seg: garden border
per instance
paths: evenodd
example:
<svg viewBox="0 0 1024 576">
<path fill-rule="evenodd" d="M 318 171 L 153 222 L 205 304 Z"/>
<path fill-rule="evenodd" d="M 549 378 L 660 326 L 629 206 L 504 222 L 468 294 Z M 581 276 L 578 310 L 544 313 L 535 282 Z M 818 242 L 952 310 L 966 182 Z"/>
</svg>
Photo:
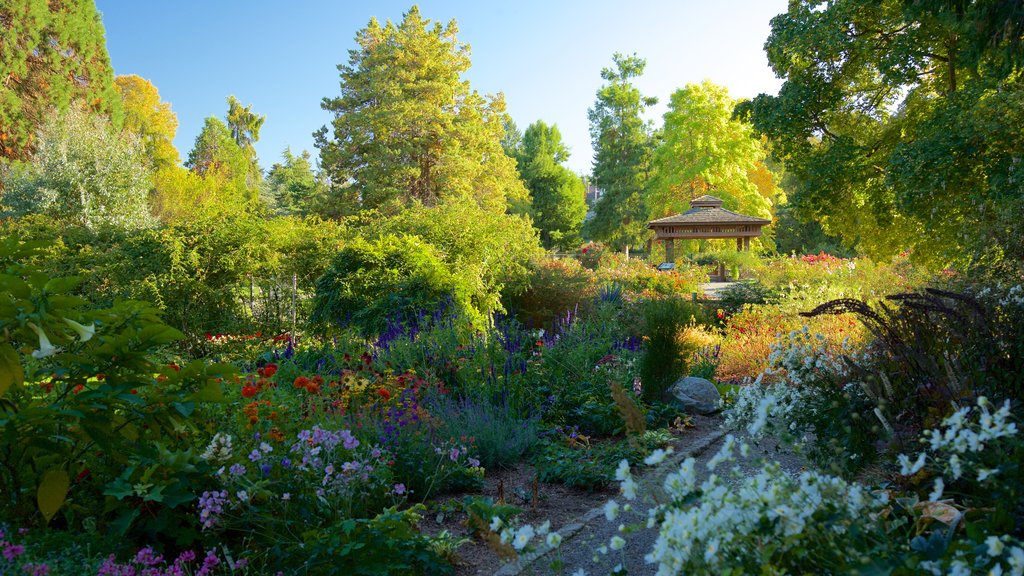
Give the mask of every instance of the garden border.
<svg viewBox="0 0 1024 576">
<path fill-rule="evenodd" d="M 656 468 L 643 475 L 640 481 L 641 485 L 649 486 L 654 482 L 660 480 L 668 469 L 678 467 L 684 459 L 700 455 L 726 435 L 729 431 L 724 426 L 711 432 L 687 448 L 674 453 Z M 518 576 L 528 569 L 532 567 L 535 562 L 546 555 L 554 549 L 543 542 L 536 550 L 520 557 L 514 562 L 507 563 L 495 572 L 495 576 Z M 556 532 L 562 537 L 563 544 L 576 535 L 591 522 L 604 514 L 604 504 L 590 510 L 574 521 L 566 525 Z"/>
</svg>

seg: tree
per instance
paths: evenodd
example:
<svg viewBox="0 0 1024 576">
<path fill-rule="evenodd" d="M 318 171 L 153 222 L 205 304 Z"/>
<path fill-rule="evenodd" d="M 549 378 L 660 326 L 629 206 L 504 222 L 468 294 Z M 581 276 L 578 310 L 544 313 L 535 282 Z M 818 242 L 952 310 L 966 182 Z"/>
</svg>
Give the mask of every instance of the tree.
<svg viewBox="0 0 1024 576">
<path fill-rule="evenodd" d="M 3 180 L 4 194 L 0 200 L 9 214 L 17 217 L 32 214 L 42 214 L 66 222 L 74 222 L 88 227 L 111 226 L 124 229 L 135 229 L 150 226 L 153 222 L 149 211 L 148 198 L 151 187 L 151 174 L 142 142 L 133 134 L 116 130 L 105 117 L 96 115 L 83 106 L 73 106 L 61 114 L 51 115 L 40 129 L 34 156 L 29 162 L 14 164 Z"/>
<path fill-rule="evenodd" d="M 124 116 L 124 129 L 132 131 L 140 137 L 146 147 L 147 155 L 156 169 L 164 169 L 177 166 L 180 160 L 179 154 L 173 143 L 178 124 L 178 120 L 169 103 L 161 101 L 158 90 L 151 82 L 137 75 L 122 75 L 115 78 L 116 87 L 121 97 Z"/>
<path fill-rule="evenodd" d="M 356 35 L 357 49 L 349 51 L 349 63 L 340 65 L 341 96 L 322 100 L 322 107 L 335 115 L 330 130 L 325 126 L 315 134 L 323 168 L 333 185 L 350 184 L 344 199 L 346 212 L 385 207 L 391 210 L 416 203 L 432 206 L 447 198 L 469 197 L 488 209 L 504 211 L 509 201 L 526 196 L 512 160 L 501 150 L 505 104 L 502 95 L 482 97 L 461 77 L 470 66 L 469 47 L 457 40 L 457 25 L 453 20 L 445 26 L 422 18 L 417 7 L 412 7 L 397 26 L 389 22 L 383 27 L 374 19 Z"/>
<path fill-rule="evenodd" d="M 617 53 L 613 57 L 615 68 L 604 68 L 600 74 L 606 82 L 598 91 L 594 107 L 589 110 L 590 132 L 595 154 L 593 165 L 592 183 L 603 191 L 603 196 L 594 206 L 594 216 L 586 225 L 588 235 L 594 239 L 606 242 L 617 248 L 640 244 L 646 232 L 647 211 L 643 203 L 643 196 L 651 177 L 651 163 L 653 144 L 651 124 L 641 118 L 644 109 L 657 103 L 656 98 L 643 96 L 630 80 L 641 76 L 647 62 L 635 55 L 627 56 Z"/>
<path fill-rule="evenodd" d="M 252 105 L 244 106 L 233 94 L 227 98 L 229 107 L 226 119 L 232 137 L 248 159 L 250 166 L 246 184 L 251 188 L 257 187 L 262 179 L 262 174 L 254 145 L 259 139 L 259 133 L 267 117 L 252 112 Z"/>
<path fill-rule="evenodd" d="M 569 151 L 562 141 L 557 125 L 548 126 L 542 120 L 528 126 L 516 151 L 519 170 L 531 197 L 532 211 L 535 226 L 540 232 L 541 240 L 547 248 L 573 249 L 580 243 L 580 231 L 587 209 L 585 201 L 585 187 L 583 181 L 561 164 L 569 158 Z"/>
<path fill-rule="evenodd" d="M 75 101 L 83 101 L 91 112 L 107 115 L 117 126 L 120 122 L 120 100 L 114 87 L 114 78 L 106 48 L 102 23 L 92 0 L 66 0 L 47 2 L 32 0 L 14 0 L 0 3 L 0 72 L 3 76 L 0 80 L 0 159 L 27 159 L 35 148 L 37 131 L 54 111 L 63 112 Z"/>
<path fill-rule="evenodd" d="M 788 12 L 774 18 L 766 50 L 772 67 L 786 81 L 777 96 L 761 95 L 736 111 L 751 117 L 756 128 L 771 138 L 774 150 L 799 179 L 792 203 L 801 219 L 819 221 L 827 233 L 841 235 L 844 241 L 879 257 L 910 248 L 917 259 L 940 263 L 968 261 L 982 254 L 1024 257 L 1024 245 L 1012 228 L 1023 215 L 1019 160 L 1024 154 L 1024 85 L 1020 73 L 1024 58 L 1024 23 L 1018 2 L 1007 0 L 949 2 L 944 0 L 900 1 L 838 0 L 823 6 L 817 1 L 791 1 Z"/>
<path fill-rule="evenodd" d="M 289 214 L 305 215 L 314 211 L 315 205 L 321 201 L 324 193 L 324 184 L 314 171 L 310 153 L 304 150 L 300 155 L 294 155 L 288 147 L 282 154 L 283 162 L 274 164 L 268 173 L 267 182 L 270 192 L 277 204 L 278 208 Z"/>
<path fill-rule="evenodd" d="M 668 111 L 665 115 L 661 141 L 654 154 L 654 171 L 656 176 L 644 200 L 652 220 L 688 210 L 688 201 L 705 193 L 723 198 L 725 208 L 768 219 L 772 218 L 772 203 L 780 191 L 764 162 L 766 154 L 763 145 L 754 135 L 750 125 L 732 117 L 735 101 L 729 97 L 727 89 L 706 81 L 701 84 L 689 84 L 672 95 Z"/>
<path fill-rule="evenodd" d="M 220 179 L 223 183 L 223 188 L 220 193 L 224 201 L 238 203 L 247 203 L 256 201 L 257 189 L 249 184 L 250 161 L 234 139 L 227 125 L 216 117 L 208 117 L 184 165 L 201 177 Z"/>
</svg>

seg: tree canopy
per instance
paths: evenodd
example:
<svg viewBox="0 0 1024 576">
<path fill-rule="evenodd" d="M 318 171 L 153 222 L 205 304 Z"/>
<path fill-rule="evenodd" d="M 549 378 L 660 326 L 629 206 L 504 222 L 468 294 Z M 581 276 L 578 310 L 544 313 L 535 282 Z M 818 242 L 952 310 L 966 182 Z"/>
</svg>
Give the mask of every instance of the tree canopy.
<svg viewBox="0 0 1024 576">
<path fill-rule="evenodd" d="M 631 81 L 642 75 L 647 62 L 636 55 L 626 56 L 617 53 L 613 57 L 614 68 L 604 68 L 600 74 L 606 83 L 598 90 L 595 105 L 588 112 L 591 137 L 595 154 L 593 165 L 592 183 L 604 193 L 593 208 L 594 216 L 586 225 L 589 236 L 617 247 L 640 244 L 646 232 L 647 212 L 642 198 L 651 178 L 652 130 L 650 123 L 642 118 L 642 111 L 658 102 L 654 97 L 644 97 Z"/>
<path fill-rule="evenodd" d="M 884 255 L 911 248 L 916 258 L 941 262 L 961 261 L 984 252 L 1022 257 L 1022 244 L 1012 225 L 1021 219 L 1020 157 L 1024 154 L 1024 93 L 1020 72 L 1024 57 L 1024 21 L 1017 1 L 903 1 L 837 0 L 826 4 L 804 0 L 791 2 L 788 11 L 772 20 L 772 32 L 766 47 L 771 66 L 786 80 L 777 96 L 762 95 L 737 110 L 750 115 L 756 128 L 771 137 L 773 148 L 799 182 L 792 199 L 800 218 L 820 221 L 825 229 L 873 255 Z"/>
<path fill-rule="evenodd" d="M 63 0 L 59 2 L 45 2 L 30 0 L 14 0 L 0 3 L 0 68 L 4 77 L 0 81 L 0 159 L 27 159 L 35 147 L 36 134 L 53 109 L 62 113 L 75 100 L 83 102 L 91 111 L 107 115 L 117 127 L 121 120 L 120 99 L 114 87 L 114 78 L 106 46 L 103 26 L 93 0 Z"/>
<path fill-rule="evenodd" d="M 706 81 L 700 84 L 690 84 L 674 93 L 664 120 L 661 140 L 654 154 L 655 178 L 645 199 L 651 220 L 689 210 L 689 200 L 705 194 L 712 194 L 723 199 L 725 208 L 768 219 L 772 218 L 772 205 L 780 191 L 771 172 L 763 162 L 766 155 L 763 145 L 754 135 L 751 125 L 731 117 L 735 103 L 725 88 Z"/>
<path fill-rule="evenodd" d="M 416 203 L 432 206 L 447 198 L 471 198 L 488 209 L 505 210 L 508 202 L 527 195 L 516 173 L 514 163 L 502 150 L 501 142 L 504 135 L 505 103 L 502 95 L 482 97 L 461 76 L 470 68 L 470 48 L 458 40 L 455 20 L 443 25 L 423 18 L 414 6 L 397 26 L 389 21 L 382 27 L 375 18 L 355 36 L 358 48 L 350 51 L 348 63 L 340 65 L 341 95 L 323 100 L 322 107 L 335 115 L 330 128 L 324 127 L 315 134 L 323 168 L 334 186 L 349 185 L 337 200 L 346 204 L 345 212 L 386 207 L 390 210 Z"/>
<path fill-rule="evenodd" d="M 210 178 L 216 177 L 223 183 L 219 195 L 225 198 L 240 202 L 256 201 L 257 189 L 250 185 L 249 175 L 251 166 L 249 159 L 233 138 L 227 124 L 215 117 L 208 117 L 184 165 L 201 177 Z"/>
<path fill-rule="evenodd" d="M 147 154 L 155 168 L 163 169 L 178 165 L 180 159 L 179 153 L 173 142 L 178 125 L 178 121 L 169 103 L 162 101 L 156 87 L 149 81 L 137 75 L 122 75 L 115 78 L 116 87 L 121 96 L 124 115 L 124 129 L 132 131 L 141 138 L 145 146 Z"/>
<path fill-rule="evenodd" d="M 300 155 L 293 154 L 290 148 L 286 148 L 282 155 L 282 162 L 273 164 L 268 173 L 267 184 L 270 192 L 280 210 L 289 214 L 305 215 L 314 211 L 315 205 L 322 200 L 324 189 L 324 184 L 315 173 L 311 156 L 309 152 L 304 150 Z"/>
<path fill-rule="evenodd" d="M 562 141 L 561 133 L 555 125 L 549 126 L 542 121 L 538 121 L 527 127 L 520 144 L 514 147 L 519 171 L 530 194 L 534 225 L 540 232 L 541 240 L 547 248 L 573 249 L 580 243 L 580 231 L 587 209 L 585 202 L 585 187 L 582 179 L 561 164 L 569 158 L 569 150 Z"/>
</svg>

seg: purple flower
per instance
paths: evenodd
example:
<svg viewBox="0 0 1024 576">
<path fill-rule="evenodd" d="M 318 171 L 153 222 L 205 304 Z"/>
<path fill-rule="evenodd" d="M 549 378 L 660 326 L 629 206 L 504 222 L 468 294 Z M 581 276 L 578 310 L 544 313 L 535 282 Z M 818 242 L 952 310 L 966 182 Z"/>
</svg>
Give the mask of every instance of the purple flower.
<svg viewBox="0 0 1024 576">
<path fill-rule="evenodd" d="M 344 442 L 343 445 L 345 449 L 350 450 L 354 449 L 359 446 L 360 443 L 359 440 L 353 437 L 350 431 L 346 430 L 341 432 L 341 436 Z"/>
<path fill-rule="evenodd" d="M 22 570 L 29 576 L 49 576 L 49 567 L 47 563 L 33 564 L 30 563 L 23 565 Z"/>
<path fill-rule="evenodd" d="M 16 545 L 5 542 L 3 545 L 2 555 L 7 561 L 11 562 L 17 557 L 23 554 L 25 550 L 24 546 L 20 545 Z"/>
<path fill-rule="evenodd" d="M 246 474 L 246 469 L 244 465 L 238 464 L 233 464 L 229 469 L 230 473 L 235 476 L 240 476 Z"/>
<path fill-rule="evenodd" d="M 199 513 L 199 517 L 204 530 L 211 528 L 217 524 L 219 520 L 219 515 L 224 511 L 224 506 L 227 502 L 228 495 L 227 491 L 215 492 L 205 491 L 200 497 L 198 505 Z"/>
<path fill-rule="evenodd" d="M 452 448 L 449 453 L 449 457 L 451 461 L 455 462 L 457 461 L 460 454 L 460 450 L 457 448 Z"/>
<path fill-rule="evenodd" d="M 379 459 L 380 458 L 382 453 L 381 452 L 379 448 L 375 447 L 371 450 L 371 457 L 375 459 Z"/>
<path fill-rule="evenodd" d="M 207 554 L 200 569 L 196 574 L 196 576 L 209 576 L 213 570 L 220 562 L 215 551 L 211 550 Z"/>
<path fill-rule="evenodd" d="M 480 466 L 480 461 L 477 459 L 472 457 L 468 459 L 469 466 L 475 468 Z"/>
<path fill-rule="evenodd" d="M 135 562 L 144 566 L 153 566 L 163 562 L 163 557 L 160 555 L 156 555 L 151 547 L 147 546 L 138 551 L 135 558 Z"/>
<path fill-rule="evenodd" d="M 255 462 L 259 461 L 262 457 L 263 455 L 259 450 L 255 449 L 249 454 L 248 458 L 249 456 L 250 461 Z"/>
<path fill-rule="evenodd" d="M 281 460 L 281 466 L 285 468 L 289 468 L 291 465 L 291 461 L 290 459 L 286 457 Z"/>
<path fill-rule="evenodd" d="M 394 485 L 394 493 L 397 495 L 402 495 L 406 493 L 406 487 L 403 483 L 399 483 Z"/>
<path fill-rule="evenodd" d="M 264 476 L 265 477 L 269 477 L 271 473 L 272 469 L 272 465 L 268 463 L 266 463 L 261 466 L 261 471 Z"/>
</svg>

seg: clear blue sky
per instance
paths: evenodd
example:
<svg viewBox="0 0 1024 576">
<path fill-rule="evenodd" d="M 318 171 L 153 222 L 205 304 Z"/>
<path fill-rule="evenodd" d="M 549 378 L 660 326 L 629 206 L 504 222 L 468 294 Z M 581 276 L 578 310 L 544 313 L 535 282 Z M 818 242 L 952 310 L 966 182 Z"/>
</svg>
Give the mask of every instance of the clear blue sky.
<svg viewBox="0 0 1024 576">
<path fill-rule="evenodd" d="M 769 19 L 786 9 L 787 0 L 635 0 L 630 2 L 605 0 L 486 2 L 430 0 L 418 2 L 424 17 L 445 22 L 457 19 L 461 40 L 472 45 L 471 86 L 482 93 L 504 92 L 510 113 L 521 129 L 538 119 L 558 125 L 573 154 L 567 164 L 577 172 L 590 173 L 592 155 L 586 114 L 601 83 L 600 69 L 610 65 L 613 52 L 636 53 L 648 60 L 646 74 L 636 83 L 644 93 L 660 99 L 650 116 L 659 124 L 670 94 L 686 84 L 706 79 L 727 86 L 734 97 L 752 97 L 762 92 L 776 93 L 781 83 L 769 68 L 762 47 L 770 31 Z M 116 74 L 137 74 L 152 81 L 178 116 L 179 128 L 175 142 L 184 160 L 206 116 L 225 116 L 227 95 L 233 94 L 267 118 L 256 147 L 264 169 L 278 160 L 285 146 L 316 153 L 311 133 L 331 120 L 320 107 L 321 98 L 339 94 L 337 64 L 347 61 L 355 34 L 372 16 L 399 21 L 412 1 L 290 1 L 180 0 L 160 2 L 132 0 L 96 0 L 105 25 L 109 52 Z"/>
</svg>

